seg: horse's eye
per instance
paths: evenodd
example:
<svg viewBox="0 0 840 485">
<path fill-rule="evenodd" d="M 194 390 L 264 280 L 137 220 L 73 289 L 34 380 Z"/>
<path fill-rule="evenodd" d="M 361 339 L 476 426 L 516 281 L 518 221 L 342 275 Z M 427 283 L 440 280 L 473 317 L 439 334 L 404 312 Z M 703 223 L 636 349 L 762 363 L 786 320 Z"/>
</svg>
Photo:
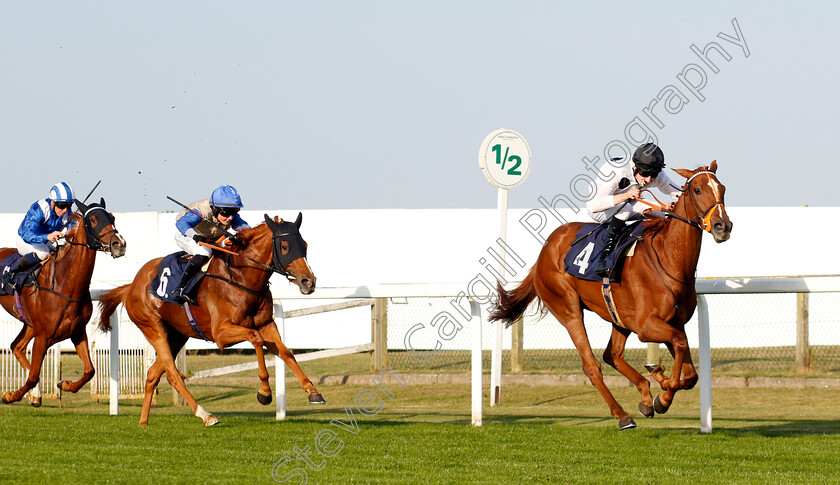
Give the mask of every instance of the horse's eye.
<svg viewBox="0 0 840 485">
<path fill-rule="evenodd" d="M 700 195 L 701 194 L 701 190 L 698 188 L 694 188 L 694 192 L 696 195 Z"/>
</svg>

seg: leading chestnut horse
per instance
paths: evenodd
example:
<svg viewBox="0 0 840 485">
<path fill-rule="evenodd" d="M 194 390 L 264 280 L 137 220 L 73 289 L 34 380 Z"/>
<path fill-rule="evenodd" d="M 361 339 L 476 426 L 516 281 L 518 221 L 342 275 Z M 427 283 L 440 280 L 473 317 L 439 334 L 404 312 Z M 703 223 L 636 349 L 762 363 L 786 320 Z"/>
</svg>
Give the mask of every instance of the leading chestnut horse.
<svg viewBox="0 0 840 485">
<path fill-rule="evenodd" d="M 126 242 L 115 228 L 113 215 L 105 209 L 105 200 L 100 198 L 100 203 L 87 206 L 77 200 L 78 211 L 71 217 L 77 224 L 68 230 L 64 237 L 64 244 L 44 263 L 36 285 L 22 288 L 20 292 L 20 308 L 23 318 L 17 309 L 14 295 L 0 296 L 0 303 L 11 315 L 24 322 L 23 328 L 11 345 L 12 352 L 23 368 L 28 371 L 28 377 L 23 386 L 15 392 L 6 392 L 2 397 L 2 403 L 12 403 L 20 400 L 30 389 L 34 389 L 29 398 L 32 405 L 36 407 L 41 405 L 40 391 L 37 386 L 44 357 L 49 347 L 70 337 L 84 366 L 82 377 L 75 382 L 63 381 L 57 385 L 60 390 L 75 393 L 95 375 L 89 351 L 86 325 L 90 319 L 93 307 L 89 290 L 97 251 L 108 252 L 114 259 L 125 255 Z M 1 248 L 0 261 L 18 251 L 13 248 Z M 34 337 L 31 365 L 26 356 L 26 348 Z"/>
<path fill-rule="evenodd" d="M 282 341 L 273 317 L 273 302 L 268 281 L 273 272 L 282 274 L 299 287 L 302 294 L 311 294 L 315 289 L 316 279 L 306 261 L 306 244 L 299 232 L 303 217 L 300 213 L 294 223 L 265 217 L 265 222 L 240 232 L 243 244 L 232 246 L 230 252 L 217 252 L 212 259 L 197 295 L 198 305 L 189 307 L 199 332 L 193 328 L 182 305 L 164 302 L 151 294 L 149 289 L 162 258 L 151 260 L 141 268 L 132 283 L 118 287 L 103 294 L 100 299 L 101 319 L 98 327 L 104 331 L 110 330 L 110 317 L 120 303 L 124 304 L 127 313 L 156 351 L 157 357 L 147 373 L 144 398 L 139 425 L 147 425 L 153 393 L 165 371 L 169 382 L 207 427 L 216 424 L 220 420 L 200 406 L 185 386 L 183 377 L 176 368 L 174 358 L 189 338 L 206 338 L 216 343 L 219 349 L 247 340 L 255 347 L 261 383 L 257 396 L 260 403 L 266 405 L 272 401 L 268 372 L 265 365 L 263 347 L 282 358 L 294 373 L 309 396 L 309 403 L 320 404 L 325 402 Z"/>
<path fill-rule="evenodd" d="M 669 217 L 644 221 L 648 226 L 633 254 L 625 260 L 621 283 L 612 283 L 611 288 L 618 316 L 626 328 L 613 324 L 611 338 L 603 356 L 605 361 L 630 380 L 642 395 L 638 411 L 647 418 L 667 412 L 678 389 L 690 389 L 696 384 L 698 377 L 691 358 L 684 326 L 696 308 L 695 272 L 700 252 L 703 229 L 710 232 L 718 244 L 729 239 L 732 225 L 724 206 L 725 188 L 716 177 L 717 163 L 713 161 L 709 166 L 692 170 L 676 169 L 677 173 L 687 179 L 673 210 L 667 213 Z M 499 299 L 491 313 L 490 321 L 505 321 L 508 326 L 522 315 L 531 301 L 538 299 L 556 318 L 568 331 L 581 357 L 584 372 L 603 397 L 622 429 L 636 427 L 635 423 L 628 413 L 620 406 L 604 383 L 600 365 L 593 354 L 584 325 L 582 310 L 587 309 L 593 311 L 606 321 L 613 322 L 602 292 L 602 283 L 582 280 L 565 272 L 564 259 L 583 223 L 569 223 L 558 228 L 550 235 L 529 274 L 517 288 L 507 292 L 499 285 Z M 663 390 L 656 399 L 652 399 L 649 381 L 625 361 L 624 348 L 630 332 L 636 333 L 640 341 L 664 343 L 674 357 L 674 365 L 670 377 L 665 377 L 661 366 L 651 369 L 651 373 Z"/>
</svg>

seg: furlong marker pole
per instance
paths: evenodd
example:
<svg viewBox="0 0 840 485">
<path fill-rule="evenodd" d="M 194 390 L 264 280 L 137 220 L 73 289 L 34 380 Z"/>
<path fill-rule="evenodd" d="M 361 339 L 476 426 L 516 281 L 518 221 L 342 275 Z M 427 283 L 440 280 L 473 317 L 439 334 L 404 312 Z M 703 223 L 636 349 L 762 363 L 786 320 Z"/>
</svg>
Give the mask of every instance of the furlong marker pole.
<svg viewBox="0 0 840 485">
<path fill-rule="evenodd" d="M 501 397 L 502 352 L 504 325 L 502 321 L 497 321 L 494 325 L 494 337 L 491 358 L 490 406 L 500 405 Z M 500 218 L 500 228 L 499 233 L 502 241 L 506 241 L 507 225 L 508 189 L 504 188 L 498 188 L 498 210 Z M 499 263 L 499 274 L 504 274 L 505 270 L 504 263 L 506 254 L 503 250 L 501 254 L 501 260 Z"/>
<path fill-rule="evenodd" d="M 275 356 L 276 392 L 276 420 L 284 420 L 286 416 L 286 388 L 285 381 L 286 367 L 283 359 L 279 356 Z M 276 301 L 273 307 L 274 313 L 274 319 L 278 329 L 281 339 L 285 342 L 285 318 L 282 303 Z"/>
<path fill-rule="evenodd" d="M 119 388 L 120 384 L 119 359 L 119 316 L 122 306 L 121 304 L 111 316 L 111 324 L 109 356 L 110 377 L 109 380 L 109 415 L 118 415 L 119 409 Z"/>
<path fill-rule="evenodd" d="M 474 426 L 482 426 L 483 410 L 482 406 L 483 402 L 482 380 L 483 376 L 482 363 L 483 354 L 482 345 L 482 322 L 481 318 L 480 305 L 470 298 L 470 305 L 471 315 L 475 320 L 473 324 L 473 344 L 471 366 L 471 392 L 472 414 L 471 424 Z"/>
<path fill-rule="evenodd" d="M 699 347 L 698 351 L 699 357 L 699 372 L 701 420 L 701 432 L 706 433 L 712 433 L 712 397 L 711 374 L 710 339 L 710 331 L 708 306 L 705 295 L 697 295 L 697 302 Z"/>
</svg>

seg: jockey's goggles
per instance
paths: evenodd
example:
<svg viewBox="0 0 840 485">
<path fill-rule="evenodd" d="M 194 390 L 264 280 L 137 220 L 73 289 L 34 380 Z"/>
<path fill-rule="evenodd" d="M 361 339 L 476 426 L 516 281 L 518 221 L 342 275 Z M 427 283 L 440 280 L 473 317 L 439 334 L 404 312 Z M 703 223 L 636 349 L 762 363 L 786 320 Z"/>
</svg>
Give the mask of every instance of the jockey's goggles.
<svg viewBox="0 0 840 485">
<path fill-rule="evenodd" d="M 228 217 L 232 217 L 239 213 L 240 209 L 238 208 L 225 208 L 222 207 L 218 208 L 218 213 L 223 216 Z"/>
<path fill-rule="evenodd" d="M 64 210 L 68 209 L 72 206 L 72 202 L 54 202 L 56 209 L 60 209 Z"/>
<path fill-rule="evenodd" d="M 655 178 L 658 174 L 661 171 L 657 170 L 647 170 L 639 169 L 638 172 L 642 177 L 650 177 Z"/>
</svg>

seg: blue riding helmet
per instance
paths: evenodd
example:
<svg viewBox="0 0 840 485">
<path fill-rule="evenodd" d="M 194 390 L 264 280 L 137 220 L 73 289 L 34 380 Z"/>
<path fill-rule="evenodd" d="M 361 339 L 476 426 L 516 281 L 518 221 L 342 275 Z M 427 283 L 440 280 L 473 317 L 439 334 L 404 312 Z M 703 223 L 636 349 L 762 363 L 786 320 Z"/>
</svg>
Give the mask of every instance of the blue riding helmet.
<svg viewBox="0 0 840 485">
<path fill-rule="evenodd" d="M 56 202 L 60 202 L 71 203 L 74 201 L 74 194 L 72 189 L 70 185 L 65 182 L 59 182 L 52 187 L 49 193 L 49 197 L 52 201 Z"/>
<path fill-rule="evenodd" d="M 242 208 L 243 206 L 240 196 L 235 188 L 229 185 L 222 185 L 213 191 L 210 200 L 211 207 L 223 207 Z"/>
</svg>

